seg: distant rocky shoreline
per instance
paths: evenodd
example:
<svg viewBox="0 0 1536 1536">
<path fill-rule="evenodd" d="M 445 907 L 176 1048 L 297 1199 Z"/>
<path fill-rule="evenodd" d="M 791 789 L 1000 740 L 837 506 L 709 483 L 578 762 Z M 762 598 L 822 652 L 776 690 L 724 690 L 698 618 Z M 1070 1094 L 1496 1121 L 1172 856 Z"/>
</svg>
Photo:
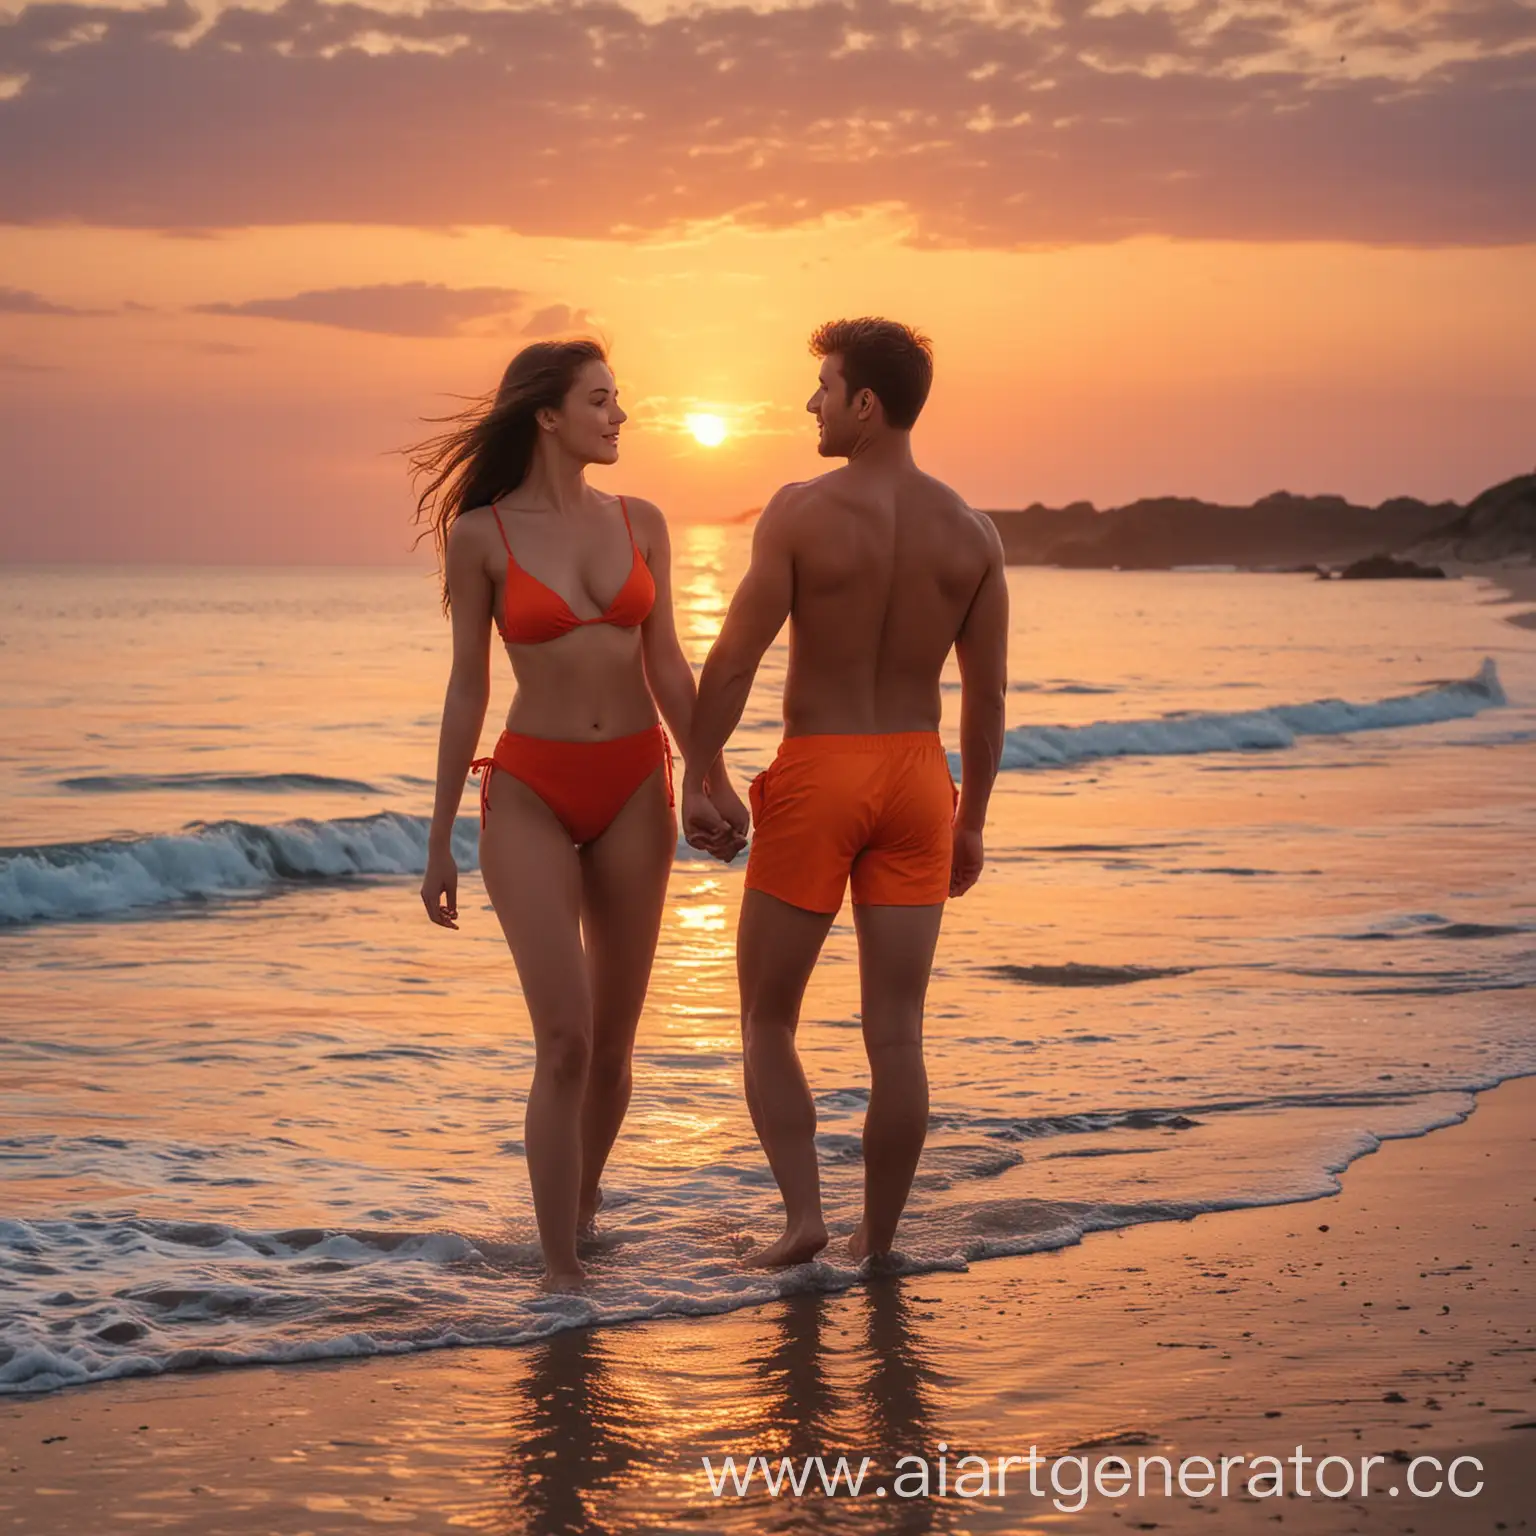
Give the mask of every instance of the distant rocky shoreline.
<svg viewBox="0 0 1536 1536">
<path fill-rule="evenodd" d="M 1149 498 L 1102 512 L 1086 501 L 1054 509 L 1037 503 L 1023 510 L 987 510 L 1002 535 L 1008 563 L 1090 569 L 1168 569 L 1190 566 L 1228 566 L 1248 570 L 1307 571 L 1356 579 L 1444 576 L 1443 565 L 1536 560 L 1536 472 L 1495 484 L 1464 506 L 1452 501 L 1428 503 L 1409 497 L 1394 498 L 1374 507 L 1355 505 L 1338 496 L 1297 496 L 1280 491 L 1246 507 L 1214 504 L 1190 498 Z"/>
</svg>

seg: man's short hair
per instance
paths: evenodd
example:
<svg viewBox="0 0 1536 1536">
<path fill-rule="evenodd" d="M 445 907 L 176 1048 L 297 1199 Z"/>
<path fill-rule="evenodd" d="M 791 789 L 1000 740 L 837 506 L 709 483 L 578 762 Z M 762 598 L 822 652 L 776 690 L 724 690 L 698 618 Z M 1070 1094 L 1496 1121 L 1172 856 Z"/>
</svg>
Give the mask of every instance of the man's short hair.
<svg viewBox="0 0 1536 1536">
<path fill-rule="evenodd" d="M 868 388 L 880 400 L 888 425 L 906 431 L 914 425 L 927 398 L 933 378 L 932 344 L 927 336 L 901 323 L 874 317 L 827 322 L 817 329 L 810 341 L 810 351 L 819 358 L 840 357 L 849 401 L 855 392 Z"/>
</svg>

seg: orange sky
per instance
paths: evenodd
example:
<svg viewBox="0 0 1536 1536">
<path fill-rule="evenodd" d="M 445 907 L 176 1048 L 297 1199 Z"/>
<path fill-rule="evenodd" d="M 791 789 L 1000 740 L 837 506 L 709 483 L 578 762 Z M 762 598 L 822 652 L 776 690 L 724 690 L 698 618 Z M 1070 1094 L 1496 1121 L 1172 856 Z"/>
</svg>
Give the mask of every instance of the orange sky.
<svg viewBox="0 0 1536 1536">
<path fill-rule="evenodd" d="M 982 507 L 1176 493 L 1245 501 L 1275 489 L 1462 498 L 1536 461 L 1536 197 L 1519 144 L 1532 142 L 1535 52 L 1514 0 L 1305 1 L 1281 12 L 1242 0 L 1163 5 L 822 3 L 770 7 L 332 8 L 320 3 L 195 11 L 175 0 L 158 7 L 23 6 L 0 31 L 0 560 L 386 561 L 407 558 L 409 497 L 396 448 L 423 431 L 418 418 L 486 388 L 529 335 L 593 327 L 609 338 L 631 422 L 611 485 L 654 497 L 677 518 L 728 517 L 819 466 L 803 405 L 815 377 L 804 339 L 824 318 L 877 311 L 921 325 L 936 341 L 937 383 L 915 440 L 922 460 Z M 731 431 L 719 449 L 700 448 L 682 424 L 692 411 L 719 413 Z"/>
</svg>

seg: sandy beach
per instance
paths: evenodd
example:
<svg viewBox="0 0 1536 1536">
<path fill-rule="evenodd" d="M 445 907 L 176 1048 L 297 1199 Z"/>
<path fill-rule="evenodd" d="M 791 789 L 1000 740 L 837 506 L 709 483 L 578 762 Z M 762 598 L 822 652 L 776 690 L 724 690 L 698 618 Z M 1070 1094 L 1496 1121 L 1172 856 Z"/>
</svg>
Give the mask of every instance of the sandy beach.
<svg viewBox="0 0 1536 1536">
<path fill-rule="evenodd" d="M 1536 1503 L 1536 1334 L 1529 1305 L 1536 1187 L 1536 1079 L 1520 1079 L 1483 1094 L 1468 1121 L 1422 1138 L 1390 1142 L 1346 1171 L 1338 1197 L 1093 1235 L 1076 1248 L 796 1299 L 728 1317 L 566 1332 L 539 1346 L 113 1383 L 5 1405 L 0 1518 L 5 1530 L 61 1534 L 109 1529 L 259 1533 L 333 1532 L 386 1523 L 417 1531 L 969 1531 L 1268 1530 L 1460 1533 L 1525 1529 Z M 1371 1498 L 1243 1497 L 1240 1466 L 1230 1496 L 1113 1498 L 1071 1496 L 1077 1472 L 1039 1472 L 1044 1496 L 910 1498 L 711 1496 L 700 1458 L 825 1455 L 872 1458 L 871 1481 L 909 1454 L 927 1457 L 935 1490 L 940 1457 L 1041 1455 L 1287 1458 L 1383 1456 L 1372 1475 L 1393 1487 L 1413 1456 L 1478 1457 L 1484 1489 L 1475 1498 L 1391 1496 L 1374 1482 Z"/>
</svg>

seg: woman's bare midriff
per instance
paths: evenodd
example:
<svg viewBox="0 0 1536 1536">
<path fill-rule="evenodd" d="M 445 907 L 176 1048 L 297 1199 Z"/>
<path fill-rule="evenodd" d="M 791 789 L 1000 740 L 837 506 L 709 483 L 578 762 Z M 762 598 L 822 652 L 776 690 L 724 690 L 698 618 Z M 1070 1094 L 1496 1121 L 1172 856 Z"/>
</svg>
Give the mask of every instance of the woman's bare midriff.
<svg viewBox="0 0 1536 1536">
<path fill-rule="evenodd" d="M 536 645 L 507 645 L 518 687 L 507 716 L 506 729 L 518 734 L 565 741 L 604 740 L 636 734 L 657 723 L 657 713 L 645 677 L 639 628 L 623 629 L 608 624 L 593 624 Z"/>
</svg>

